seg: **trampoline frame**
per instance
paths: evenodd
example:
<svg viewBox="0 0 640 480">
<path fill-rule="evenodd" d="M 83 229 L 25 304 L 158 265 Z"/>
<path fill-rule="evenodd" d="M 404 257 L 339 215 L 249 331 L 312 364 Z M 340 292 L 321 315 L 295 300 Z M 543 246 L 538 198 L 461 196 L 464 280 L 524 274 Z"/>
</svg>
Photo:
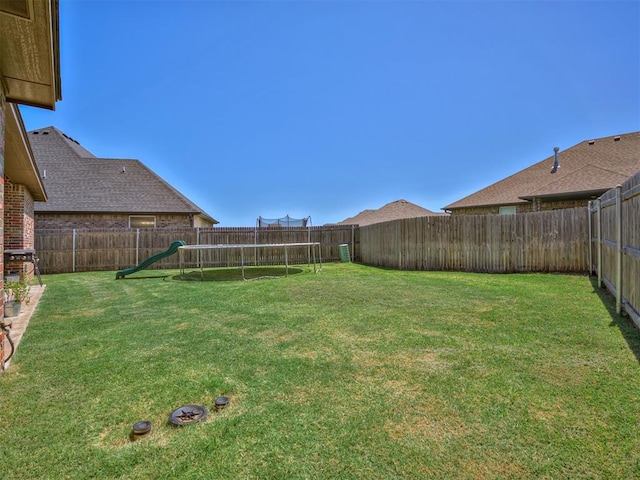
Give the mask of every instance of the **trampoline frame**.
<svg viewBox="0 0 640 480">
<path fill-rule="evenodd" d="M 257 244 L 213 244 L 191 245 L 178 246 L 180 275 L 183 279 L 185 269 L 184 254 L 185 251 L 197 251 L 197 263 L 200 267 L 200 279 L 203 280 L 203 271 L 204 267 L 201 257 L 201 253 L 206 250 L 223 249 L 240 249 L 241 255 L 241 267 L 243 280 L 247 280 L 245 276 L 245 272 L 244 249 L 269 248 L 284 248 L 285 254 L 285 276 L 288 276 L 289 265 L 288 260 L 288 249 L 292 247 L 310 247 L 310 255 L 313 259 L 314 273 L 317 273 L 322 270 L 322 260 L 321 255 L 320 242 L 304 242 L 300 243 Z M 308 264 L 311 264 L 311 258 L 308 258 Z M 316 248 L 318 254 L 316 258 Z"/>
</svg>

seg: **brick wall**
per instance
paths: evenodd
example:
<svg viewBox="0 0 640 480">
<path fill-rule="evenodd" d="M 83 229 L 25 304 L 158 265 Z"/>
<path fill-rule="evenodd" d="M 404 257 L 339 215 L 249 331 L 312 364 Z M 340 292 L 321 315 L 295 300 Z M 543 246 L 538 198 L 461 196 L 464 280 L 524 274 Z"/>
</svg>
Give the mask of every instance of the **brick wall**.
<svg viewBox="0 0 640 480">
<path fill-rule="evenodd" d="M 576 200 L 572 200 L 549 202 L 541 202 L 541 210 L 555 210 L 559 209 L 572 208 L 585 207 L 588 205 L 589 199 L 578 199 Z"/>
<path fill-rule="evenodd" d="M 5 177 L 4 200 L 4 249 L 30 249 L 34 248 L 34 202 L 33 198 L 25 186 L 20 184 L 15 184 L 7 177 Z M 24 274 L 29 281 L 33 276 L 33 266 L 31 263 L 15 262 L 5 266 L 7 272 Z"/>
<path fill-rule="evenodd" d="M 452 215 L 476 215 L 499 214 L 500 206 L 489 206 L 487 207 L 480 207 L 453 209 L 451 212 Z M 527 213 L 532 211 L 532 204 L 520 204 L 516 206 L 516 214 L 521 213 Z"/>
<path fill-rule="evenodd" d="M 589 199 L 579 199 L 560 201 L 544 201 L 536 198 L 535 211 L 543 211 L 583 207 L 587 206 Z M 487 207 L 478 207 L 454 209 L 451 212 L 452 215 L 476 215 L 499 214 L 499 210 L 500 206 L 489 206 Z M 516 214 L 534 212 L 534 204 L 530 203 L 524 204 L 516 204 Z"/>
<path fill-rule="evenodd" d="M 57 213 L 37 212 L 35 216 L 36 229 L 40 230 L 57 229 L 83 229 L 106 228 L 129 228 L 129 214 L 87 214 Z M 189 215 L 185 214 L 165 214 L 161 215 L 155 215 L 156 219 L 156 228 L 192 227 L 192 221 Z"/>
<path fill-rule="evenodd" d="M 16 249 L 20 249 L 33 248 L 34 244 L 34 211 L 33 213 L 34 202 L 32 197 L 24 185 L 14 184 L 9 178 L 5 178 L 5 211 L 4 215 L 5 223 L 4 238 L 5 244 L 5 248 Z"/>
<path fill-rule="evenodd" d="M 5 136 L 5 106 L 6 108 L 5 97 L 3 87 L 4 83 L 0 73 L 0 271 L 4 272 L 3 239 L 4 186 L 4 166 Z M 4 274 L 0 278 L 0 318 L 4 318 Z M 4 337 L 0 336 L 0 340 L 4 341 Z"/>
</svg>

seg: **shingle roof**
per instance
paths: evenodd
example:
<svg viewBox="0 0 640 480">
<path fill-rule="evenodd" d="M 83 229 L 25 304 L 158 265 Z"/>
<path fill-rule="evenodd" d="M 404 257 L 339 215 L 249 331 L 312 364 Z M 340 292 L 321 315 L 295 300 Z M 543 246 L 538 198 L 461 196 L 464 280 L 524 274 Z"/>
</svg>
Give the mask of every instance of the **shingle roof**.
<svg viewBox="0 0 640 480">
<path fill-rule="evenodd" d="M 575 197 L 600 194 L 616 186 L 640 170 L 640 132 L 635 132 L 584 141 L 558 154 L 560 168 L 554 174 L 550 173 L 554 160 L 553 155 L 525 169 L 445 207 L 446 210 L 479 206 L 512 205 L 521 204 L 535 197 Z"/>
<path fill-rule="evenodd" d="M 387 204 L 376 210 L 365 210 L 353 217 L 348 218 L 337 224 L 342 225 L 357 225 L 362 226 L 394 220 L 408 218 L 447 215 L 443 213 L 437 213 L 429 210 L 402 199 Z"/>
<path fill-rule="evenodd" d="M 35 202 L 35 212 L 153 213 L 194 214 L 201 215 L 214 223 L 216 221 L 137 159 L 113 159 L 97 158 L 73 139 L 54 127 L 49 127 L 29 132 L 29 138 L 48 196 L 48 202 Z"/>
</svg>

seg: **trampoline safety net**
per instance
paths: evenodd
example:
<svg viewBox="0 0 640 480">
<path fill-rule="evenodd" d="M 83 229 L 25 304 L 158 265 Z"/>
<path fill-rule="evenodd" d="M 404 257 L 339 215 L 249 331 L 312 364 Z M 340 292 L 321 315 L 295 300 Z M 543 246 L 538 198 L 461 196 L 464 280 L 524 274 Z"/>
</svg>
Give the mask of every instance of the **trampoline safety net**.
<svg viewBox="0 0 640 480">
<path fill-rule="evenodd" d="M 268 219 L 260 216 L 257 220 L 257 227 L 260 228 L 279 227 L 283 228 L 294 227 L 304 227 L 311 226 L 311 216 L 305 218 L 299 219 L 293 218 L 288 215 L 284 217 L 273 219 Z"/>
</svg>

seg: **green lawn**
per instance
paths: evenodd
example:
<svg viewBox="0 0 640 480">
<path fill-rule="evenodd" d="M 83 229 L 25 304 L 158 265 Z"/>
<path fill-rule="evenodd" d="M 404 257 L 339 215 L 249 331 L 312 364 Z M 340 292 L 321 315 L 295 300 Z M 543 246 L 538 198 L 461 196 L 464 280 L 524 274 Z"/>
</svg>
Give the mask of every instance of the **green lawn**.
<svg viewBox="0 0 640 480">
<path fill-rule="evenodd" d="M 438 272 L 401 272 L 340 263 L 327 265 L 316 275 L 305 266 L 286 278 L 240 281 L 237 270 L 208 271 L 205 282 L 176 280 L 177 271 L 143 271 L 119 281 L 112 272 L 43 276 L 47 287 L 9 369 L 0 376 L 0 479 L 233 479 L 256 478 L 299 479 L 447 478 L 466 479 L 609 479 L 640 478 L 640 336 L 629 320 L 614 315 L 613 301 L 584 276 L 544 275 L 493 275 Z M 205 422 L 179 428 L 168 424 L 168 417 L 175 408 L 191 404 L 203 405 L 211 410 Z M 153 432 L 136 442 L 128 438 L 133 424 L 139 420 L 153 421 Z M 213 412 L 214 399 L 222 394 L 232 399 L 226 409 Z"/>
</svg>

